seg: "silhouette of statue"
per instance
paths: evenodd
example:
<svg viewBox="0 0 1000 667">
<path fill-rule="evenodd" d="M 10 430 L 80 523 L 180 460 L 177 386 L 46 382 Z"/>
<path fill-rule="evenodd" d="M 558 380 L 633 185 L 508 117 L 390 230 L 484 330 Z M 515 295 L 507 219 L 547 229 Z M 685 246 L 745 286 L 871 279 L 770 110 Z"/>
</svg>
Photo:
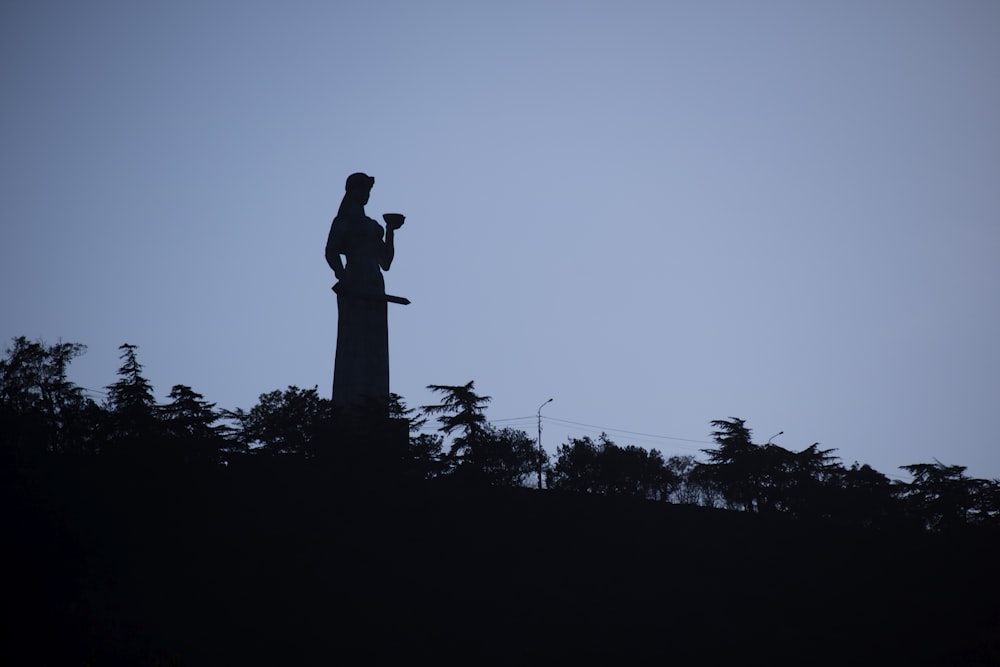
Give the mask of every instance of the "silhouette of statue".
<svg viewBox="0 0 1000 667">
<path fill-rule="evenodd" d="M 325 258 L 339 281 L 333 288 L 337 295 L 338 309 L 338 327 L 333 389 L 333 408 L 387 418 L 389 402 L 389 380 L 387 302 L 410 303 L 405 299 L 386 295 L 382 270 L 388 271 L 394 258 L 394 233 L 403 224 L 404 216 L 397 214 L 384 214 L 386 229 L 364 213 L 375 179 L 363 173 L 354 173 L 347 178 L 343 200 L 331 225 L 325 250 Z M 346 256 L 346 264 L 342 262 L 341 255 Z"/>
</svg>

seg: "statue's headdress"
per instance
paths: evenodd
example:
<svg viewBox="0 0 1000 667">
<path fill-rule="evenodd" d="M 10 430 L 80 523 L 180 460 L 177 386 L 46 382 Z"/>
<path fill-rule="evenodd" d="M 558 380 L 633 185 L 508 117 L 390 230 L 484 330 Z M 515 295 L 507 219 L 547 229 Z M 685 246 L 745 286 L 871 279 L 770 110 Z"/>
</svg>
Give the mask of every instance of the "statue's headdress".
<svg viewBox="0 0 1000 667">
<path fill-rule="evenodd" d="M 345 190 L 349 191 L 357 189 L 364 189 L 369 190 L 373 187 L 375 179 L 364 173 L 358 172 L 352 174 L 346 179 Z"/>
</svg>

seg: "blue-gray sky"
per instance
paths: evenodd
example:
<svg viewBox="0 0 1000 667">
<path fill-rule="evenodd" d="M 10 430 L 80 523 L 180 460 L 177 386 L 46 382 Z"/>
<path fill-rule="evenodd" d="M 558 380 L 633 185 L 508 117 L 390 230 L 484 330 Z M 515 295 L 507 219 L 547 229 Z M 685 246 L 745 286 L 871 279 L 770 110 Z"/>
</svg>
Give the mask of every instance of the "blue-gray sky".
<svg viewBox="0 0 1000 667">
<path fill-rule="evenodd" d="M 391 385 L 412 407 L 435 401 L 425 385 L 469 382 L 493 398 L 487 417 L 535 433 L 535 415 L 546 398 L 543 444 L 551 452 L 568 438 L 606 431 L 615 441 L 689 455 L 709 445 L 710 420 L 742 416 L 757 436 L 794 450 L 818 442 L 843 458 L 901 477 L 900 465 L 934 460 L 967 466 L 974 477 L 1000 477 L 1000 440 L 990 426 L 1000 410 L 1000 5 L 992 1 L 738 2 L 57 2 L 12 0 L 0 8 L 0 217 L 0 335 L 82 342 L 90 348 L 70 369 L 76 383 L 98 390 L 116 380 L 119 343 L 134 343 L 160 401 L 174 384 L 186 384 L 223 408 L 252 407 L 260 393 L 293 385 L 330 392 L 337 320 L 332 273 L 323 260 L 323 245 L 349 173 L 362 170 L 376 177 L 368 214 L 406 213 L 386 288 L 413 301 L 390 311 Z"/>
</svg>

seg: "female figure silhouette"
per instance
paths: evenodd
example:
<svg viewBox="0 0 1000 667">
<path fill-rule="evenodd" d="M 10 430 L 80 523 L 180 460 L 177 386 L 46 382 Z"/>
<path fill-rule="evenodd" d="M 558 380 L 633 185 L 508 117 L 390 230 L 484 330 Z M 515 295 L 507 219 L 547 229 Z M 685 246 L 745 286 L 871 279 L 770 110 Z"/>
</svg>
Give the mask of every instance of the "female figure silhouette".
<svg viewBox="0 0 1000 667">
<path fill-rule="evenodd" d="M 354 411 L 369 411 L 382 417 L 387 416 L 389 393 L 387 302 L 382 271 L 389 271 L 394 255 L 394 232 L 401 226 L 403 217 L 387 215 L 385 232 L 379 223 L 365 215 L 365 209 L 375 179 L 363 173 L 353 173 L 346 180 L 345 194 L 330 228 L 325 251 L 326 260 L 339 281 L 334 287 L 338 303 L 338 328 L 333 390 L 333 406 L 338 409 L 349 408 Z M 342 262 L 341 255 L 346 256 L 346 263 Z"/>
</svg>

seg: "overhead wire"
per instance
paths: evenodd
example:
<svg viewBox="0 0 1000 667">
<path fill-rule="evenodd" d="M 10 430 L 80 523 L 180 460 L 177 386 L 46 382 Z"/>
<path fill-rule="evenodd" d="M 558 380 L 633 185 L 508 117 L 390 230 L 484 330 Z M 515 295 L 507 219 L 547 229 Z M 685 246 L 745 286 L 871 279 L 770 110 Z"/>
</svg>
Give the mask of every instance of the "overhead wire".
<svg viewBox="0 0 1000 667">
<path fill-rule="evenodd" d="M 647 438 L 653 438 L 659 440 L 669 440 L 701 444 L 714 444 L 710 441 L 698 440 L 673 436 L 646 433 L 611 427 L 589 424 L 542 415 L 541 419 L 543 424 L 561 424 L 595 430 L 595 432 L 612 433 L 618 433 Z M 519 423 L 528 424 L 533 424 L 538 420 L 538 415 L 526 415 L 524 416 L 487 420 L 492 424 L 515 425 Z M 422 430 L 438 430 L 426 425 Z"/>
<path fill-rule="evenodd" d="M 710 441 L 698 440 L 665 435 L 637 432 L 624 429 L 609 427 L 605 427 L 566 420 L 550 417 L 543 417 L 543 420 L 559 423 L 596 429 L 601 429 L 602 431 L 620 433 L 650 438 L 669 440 L 702 444 L 715 444 Z"/>
</svg>

